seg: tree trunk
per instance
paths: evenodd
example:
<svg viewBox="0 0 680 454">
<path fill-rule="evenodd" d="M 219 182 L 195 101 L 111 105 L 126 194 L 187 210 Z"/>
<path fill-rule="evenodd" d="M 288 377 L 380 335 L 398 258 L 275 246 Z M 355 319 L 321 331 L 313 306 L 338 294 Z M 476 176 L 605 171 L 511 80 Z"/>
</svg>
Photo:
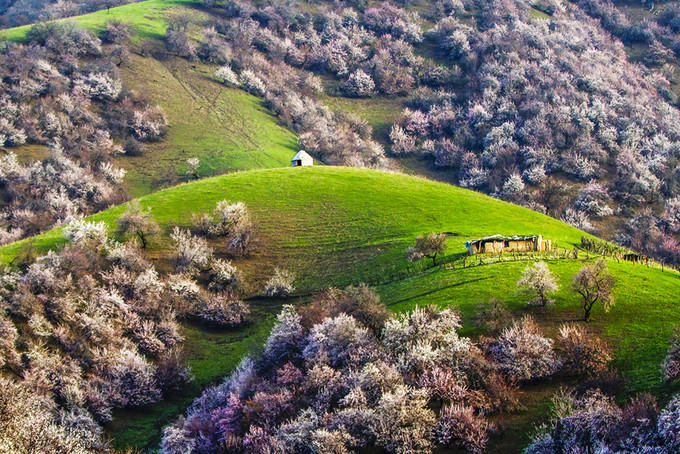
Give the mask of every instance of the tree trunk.
<svg viewBox="0 0 680 454">
<path fill-rule="evenodd" d="M 588 303 L 584 304 L 584 320 L 585 322 L 589 322 L 590 320 L 590 315 L 592 310 L 593 304 L 589 304 Z"/>
</svg>

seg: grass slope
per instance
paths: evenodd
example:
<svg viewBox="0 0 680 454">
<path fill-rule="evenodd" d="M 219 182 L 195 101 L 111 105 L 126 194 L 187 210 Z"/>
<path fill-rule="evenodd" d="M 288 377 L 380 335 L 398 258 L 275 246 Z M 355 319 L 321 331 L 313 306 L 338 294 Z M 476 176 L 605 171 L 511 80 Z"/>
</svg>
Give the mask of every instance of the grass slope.
<svg viewBox="0 0 680 454">
<path fill-rule="evenodd" d="M 191 227 L 193 215 L 211 210 L 220 199 L 246 202 L 259 229 L 259 247 L 251 257 L 234 261 L 256 294 L 277 265 L 296 272 L 298 295 L 312 293 L 332 285 L 342 285 L 383 278 L 406 268 L 404 251 L 416 235 L 431 231 L 450 232 L 448 254 L 462 253 L 465 240 L 491 234 L 522 234 L 539 233 L 565 247 L 578 242 L 583 232 L 544 215 L 470 191 L 419 178 L 374 171 L 334 167 L 261 169 L 229 174 L 163 190 L 140 199 L 143 206 L 148 206 L 167 235 L 149 252 L 159 268 L 169 270 L 167 233 L 176 225 Z M 617 305 L 607 314 L 596 308 L 590 328 L 615 346 L 615 363 L 628 380 L 631 392 L 649 388 L 663 395 L 667 392 L 661 385 L 660 365 L 672 325 L 680 324 L 680 279 L 677 274 L 627 263 L 609 262 L 617 281 Z M 561 287 L 555 307 L 542 312 L 525 310 L 522 298 L 515 294 L 515 284 L 527 262 L 514 262 L 451 270 L 432 270 L 416 277 L 377 286 L 384 302 L 395 311 L 405 311 L 419 305 L 455 306 L 464 316 L 466 334 L 480 335 L 471 320 L 476 305 L 493 297 L 504 299 L 515 314 L 533 313 L 549 335 L 554 335 L 561 322 L 577 320 L 578 301 L 567 289 L 572 276 L 582 264 L 580 260 L 554 260 L 549 265 L 559 276 Z M 191 388 L 169 400 L 139 410 L 120 412 L 111 428 L 117 446 L 151 447 L 158 441 L 162 425 L 181 412 L 202 387 L 225 376 L 245 353 L 264 339 L 279 306 L 254 303 L 253 323 L 238 331 L 222 333 L 186 326 L 187 358 L 197 379 Z M 510 429 L 524 433 L 547 412 L 551 387 L 542 385 L 525 393 L 526 411 L 507 417 Z M 0 261 L 9 262 L 30 242 L 40 252 L 64 244 L 59 228 L 34 238 L 0 248 Z M 119 206 L 90 217 L 113 225 L 126 206 Z M 526 435 L 506 438 L 496 451 L 515 450 L 526 442 Z M 222 242 L 213 240 L 218 255 L 226 254 Z"/>
<path fill-rule="evenodd" d="M 98 32 L 102 30 L 107 22 L 114 19 L 130 23 L 137 32 L 136 39 L 145 38 L 161 38 L 166 31 L 166 23 L 162 18 L 164 13 L 173 6 L 190 6 L 197 3 L 192 0 L 146 0 L 92 13 L 61 19 L 59 21 L 74 21 L 85 28 Z M 10 41 L 21 42 L 26 40 L 26 32 L 34 25 L 30 24 L 0 31 L 0 39 L 4 38 Z"/>
<path fill-rule="evenodd" d="M 213 80 L 214 67 L 198 63 L 191 63 L 179 58 L 171 58 L 162 62 L 151 58 L 143 58 L 135 55 L 120 71 L 127 88 L 135 93 L 144 93 L 163 108 L 169 123 L 168 134 L 163 141 L 145 146 L 146 151 L 141 157 L 119 157 L 117 164 L 127 169 L 126 181 L 128 192 L 134 196 L 144 195 L 160 188 L 175 184 L 184 178 L 187 158 L 198 157 L 201 163 L 198 172 L 201 177 L 218 175 L 228 171 L 287 166 L 297 149 L 297 140 L 294 134 L 280 124 L 277 119 L 264 105 L 262 100 L 241 90 L 224 86 Z"/>
<path fill-rule="evenodd" d="M 541 233 L 562 243 L 579 242 L 582 232 L 547 216 L 474 192 L 423 179 L 382 172 L 336 167 L 330 168 L 314 167 L 310 168 L 286 168 L 241 172 L 174 187 L 140 198 L 142 205 L 150 207 L 157 221 L 169 232 L 174 225 L 191 227 L 193 215 L 213 209 L 218 200 L 244 201 L 248 205 L 259 228 L 262 245 L 253 258 L 244 261 L 244 266 L 253 268 L 253 277 L 258 278 L 277 266 L 286 266 L 298 272 L 298 287 L 308 292 L 332 284 L 345 284 L 382 275 L 389 271 L 404 269 L 403 251 L 413 240 L 414 235 L 432 231 L 451 232 L 450 245 L 452 250 L 461 251 L 465 241 L 471 238 L 496 233 Z M 9 262 L 24 245 L 31 241 L 40 252 L 64 243 L 59 228 L 41 235 L 0 248 L 0 260 Z M 117 217 L 125 210 L 125 204 L 91 216 L 91 220 L 102 220 L 113 226 Z M 160 255 L 169 244 L 167 239 L 154 253 Z"/>
</svg>

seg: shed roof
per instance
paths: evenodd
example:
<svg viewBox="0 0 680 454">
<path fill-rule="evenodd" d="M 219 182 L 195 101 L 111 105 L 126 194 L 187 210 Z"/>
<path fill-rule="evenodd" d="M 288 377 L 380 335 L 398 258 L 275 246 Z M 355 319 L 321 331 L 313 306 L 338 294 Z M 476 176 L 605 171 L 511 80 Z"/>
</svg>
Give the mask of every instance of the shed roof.
<svg viewBox="0 0 680 454">
<path fill-rule="evenodd" d="M 301 150 L 290 160 L 307 160 L 307 159 L 311 160 L 313 159 L 305 150 Z"/>
<path fill-rule="evenodd" d="M 476 244 L 491 241 L 533 241 L 537 235 L 529 235 L 523 236 L 519 235 L 509 236 L 500 235 L 496 234 L 498 235 L 494 235 L 473 240 L 466 242 L 465 245 L 466 247 L 472 244 Z"/>
</svg>

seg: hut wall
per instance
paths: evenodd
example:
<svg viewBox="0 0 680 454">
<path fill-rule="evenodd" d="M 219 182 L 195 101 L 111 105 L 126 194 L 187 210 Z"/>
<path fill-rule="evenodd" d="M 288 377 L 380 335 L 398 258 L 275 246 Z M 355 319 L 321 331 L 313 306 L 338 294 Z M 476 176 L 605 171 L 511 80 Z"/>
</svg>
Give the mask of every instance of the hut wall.
<svg viewBox="0 0 680 454">
<path fill-rule="evenodd" d="M 490 241 L 485 243 L 484 244 L 484 253 L 491 254 L 499 253 L 503 251 L 504 246 L 503 242 L 494 241 Z"/>
<path fill-rule="evenodd" d="M 509 252 L 523 252 L 530 251 L 534 250 L 534 246 L 533 241 L 520 240 L 522 241 L 509 241 L 508 246 L 506 249 Z"/>
</svg>

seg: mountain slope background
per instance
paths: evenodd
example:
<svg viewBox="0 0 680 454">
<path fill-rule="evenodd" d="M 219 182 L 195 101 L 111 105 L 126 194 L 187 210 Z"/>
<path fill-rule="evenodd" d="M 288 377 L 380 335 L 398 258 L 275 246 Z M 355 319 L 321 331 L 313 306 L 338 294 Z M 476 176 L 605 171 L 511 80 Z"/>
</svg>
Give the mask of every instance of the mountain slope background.
<svg viewBox="0 0 680 454">
<path fill-rule="evenodd" d="M 671 73 L 661 64 L 639 65 L 625 35 L 609 37 L 607 22 L 600 23 L 590 4 L 616 7 L 607 2 L 507 2 L 503 5 L 468 2 L 439 3 L 409 2 L 411 8 L 352 6 L 335 17 L 323 3 L 304 2 L 294 6 L 241 5 L 237 2 L 215 5 L 157 2 L 133 4 L 72 19 L 99 33 L 109 20 L 124 14 L 140 33 L 132 39 L 134 53 L 151 44 L 166 46 L 168 54 L 225 66 L 237 76 L 251 72 L 266 85 L 261 95 L 285 124 L 301 136 L 300 144 L 325 163 L 390 167 L 470 187 L 549 214 L 671 264 L 676 261 L 676 182 L 677 118 Z M 272 151 L 263 159 L 238 155 L 221 159 L 219 149 L 254 146 L 227 129 L 220 140 L 206 142 L 195 154 L 205 156 L 202 170 L 206 176 L 235 168 L 270 165 L 283 158 Z M 128 179 L 134 195 L 153 186 L 153 169 L 135 170 L 142 160 L 136 159 Z M 162 178 L 180 179 L 183 168 L 176 158 L 172 170 L 154 154 Z M 2 35 L 14 41 L 25 39 L 26 27 L 2 31 Z M 498 35 L 504 42 L 494 51 L 486 45 L 505 26 L 512 31 Z M 365 74 L 368 92 L 356 92 L 356 83 Z M 303 34 L 323 36 L 320 42 L 302 40 Z M 579 46 L 570 46 L 565 37 L 579 35 Z M 260 89 L 237 79 L 236 83 L 255 93 Z M 362 44 L 354 27 L 371 36 Z M 213 69 L 192 63 L 205 77 Z M 239 124 L 240 119 L 225 122 L 217 115 L 215 124 Z M 166 150 L 188 146 L 185 141 L 173 146 L 171 137 Z M 196 102 L 178 98 L 174 108 Z M 191 74 L 184 69 L 173 74 L 180 79 Z M 303 20 L 314 24 L 307 30 L 297 22 Z M 364 125 L 346 114 L 358 114 Z M 502 78 L 508 73 L 521 83 Z M 341 115 L 329 115 L 326 106 Z"/>
<path fill-rule="evenodd" d="M 287 9 L 286 5 L 240 2 L 208 5 L 188 1 L 149 0 L 69 19 L 96 33 L 104 33 L 113 18 L 131 24 L 130 54 L 115 65 L 126 90 L 136 98 L 161 106 L 169 124 L 161 140 L 144 144 L 143 155 L 112 158 L 115 165 L 128 171 L 122 183 L 129 197 L 141 197 L 162 229 L 161 240 L 144 253 L 162 274 L 172 272 L 170 234 L 174 226 L 193 228 L 196 214 L 210 212 L 220 200 L 246 202 L 258 231 L 257 247 L 250 257 L 233 257 L 222 240 L 210 240 L 219 258 L 230 259 L 243 272 L 251 311 L 247 324 L 235 330 L 213 329 L 186 320 L 183 326 L 185 359 L 196 379 L 177 394 L 145 407 L 117 411 L 107 429 L 117 448 L 155 449 L 163 426 L 176 418 L 206 386 L 219 381 L 233 370 L 243 356 L 259 349 L 284 301 L 256 297 L 276 267 L 296 273 L 296 291 L 290 301 L 305 304 L 311 296 L 329 287 L 369 282 L 393 312 L 408 311 L 416 306 L 454 307 L 463 315 L 463 332 L 474 337 L 486 334 L 475 325 L 478 305 L 500 296 L 515 317 L 531 313 L 548 336 L 556 336 L 559 324 L 578 320 L 577 298 L 568 290 L 571 278 L 592 255 L 582 251 L 579 259 L 547 259 L 560 284 L 555 306 L 544 312 L 528 310 L 514 286 L 529 260 L 450 269 L 441 266 L 409 273 L 404 253 L 417 235 L 435 231 L 448 234 L 446 262 L 464 254 L 463 242 L 491 234 L 541 234 L 569 250 L 588 234 L 552 218 L 481 194 L 404 175 L 343 168 L 249 170 L 286 166 L 299 147 L 308 148 L 323 163 L 390 168 L 458 184 L 462 177 L 483 177 L 483 185 L 469 185 L 497 197 L 561 217 L 606 239 L 615 239 L 674 264 L 673 255 L 656 255 L 661 244 L 672 253 L 680 224 L 674 201 L 677 169 L 674 130 L 651 137 L 660 113 L 676 118 L 672 93 L 656 72 L 660 65 L 647 68 L 626 65 L 625 52 L 631 61 L 641 61 L 651 48 L 626 44 L 624 48 L 578 10 L 585 6 L 565 2 L 511 2 L 506 18 L 502 7 L 487 2 L 417 2 L 403 6 L 406 12 L 381 8 L 383 4 L 351 4 L 355 11 L 329 11 L 324 3 L 302 2 Z M 630 71 L 635 83 L 621 91 L 597 85 L 611 76 L 590 79 L 576 61 L 570 74 L 582 77 L 573 90 L 590 101 L 560 117 L 563 142 L 548 158 L 527 146 L 506 123 L 526 119 L 537 107 L 494 105 L 485 90 L 497 90 L 499 98 L 513 92 L 502 76 L 522 67 L 527 56 L 501 39 L 504 25 L 532 44 L 527 78 L 541 66 L 541 38 L 558 39 L 549 32 L 570 26 L 590 37 L 574 46 L 574 56 L 584 58 L 599 42 L 616 68 L 614 75 Z M 663 403 L 677 387 L 663 382 L 661 366 L 673 325 L 678 325 L 678 274 L 619 261 L 607 261 L 617 281 L 616 304 L 609 313 L 595 309 L 592 331 L 614 347 L 614 366 L 626 379 L 624 397 L 651 390 Z M 540 383 L 521 392 L 522 410 L 499 416 L 506 435 L 492 440 L 492 452 L 518 451 L 527 445 L 534 425 L 546 420 L 552 396 L 560 386 L 574 383 Z M 635 116 L 611 123 L 623 127 L 618 143 L 602 154 L 603 121 L 593 116 L 600 91 L 615 99 L 633 92 L 657 107 L 652 116 L 639 106 Z M 0 254 L 5 263 L 18 264 L 66 244 L 60 229 L 4 246 Z M 570 160 L 574 150 L 598 164 L 593 182 L 549 166 Z M 51 152 L 45 144 L 6 146 L 24 163 L 43 162 Z M 87 219 L 104 221 L 112 229 L 127 207 L 125 204 L 104 211 Z M 508 66 L 493 66 L 494 50 L 483 41 L 499 32 L 499 52 Z M 29 26 L 1 31 L 12 42 L 25 42 Z M 536 164 L 548 170 L 548 180 L 559 186 L 531 180 Z M 231 83 L 214 74 L 226 65 L 239 78 Z M 245 171 L 153 192 L 196 178 Z M 268 90 L 245 82 L 244 71 L 251 71 Z M 189 158 L 201 160 L 197 172 L 187 174 Z M 362 16 L 372 6 L 378 19 L 370 24 Z M 550 100 L 556 111 L 572 104 L 560 99 Z M 401 25 L 391 28 L 379 20 L 385 15 Z M 369 83 L 360 69 L 375 85 L 367 94 L 360 82 Z M 627 156 L 627 167 L 617 168 L 620 156 Z M 314 34 L 298 23 L 312 21 Z M 392 70 L 386 76 L 378 70 L 382 63 Z M 358 25 L 370 28 L 366 35 L 356 32 Z M 549 138 L 557 128 L 535 137 Z M 637 132 L 635 122 L 651 129 Z M 477 99 L 484 109 L 466 104 Z"/>
</svg>

